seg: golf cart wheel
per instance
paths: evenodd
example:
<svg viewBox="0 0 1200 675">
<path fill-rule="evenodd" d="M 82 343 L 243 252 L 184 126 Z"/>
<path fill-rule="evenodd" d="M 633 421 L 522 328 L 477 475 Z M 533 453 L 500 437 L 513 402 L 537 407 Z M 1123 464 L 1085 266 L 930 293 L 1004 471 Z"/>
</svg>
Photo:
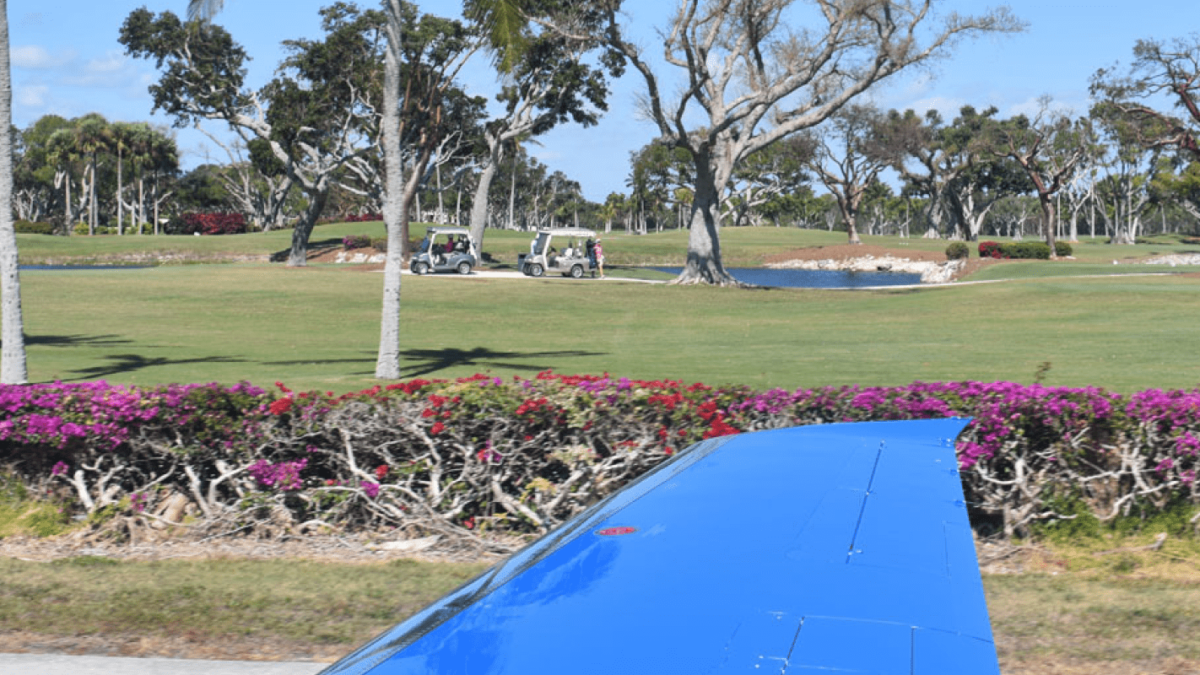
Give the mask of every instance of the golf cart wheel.
<svg viewBox="0 0 1200 675">
<path fill-rule="evenodd" d="M 582 278 L 584 273 L 582 265 L 575 265 L 571 267 L 570 274 L 571 277 L 577 279 Z"/>
<path fill-rule="evenodd" d="M 461 261 L 457 266 L 457 272 L 461 275 L 467 275 L 471 273 L 472 268 L 470 263 L 466 261 Z"/>
<path fill-rule="evenodd" d="M 419 262 L 414 265 L 413 270 L 415 274 L 420 275 L 427 275 L 430 271 L 430 267 L 428 263 L 423 262 Z"/>
<path fill-rule="evenodd" d="M 542 265 L 537 263 L 533 263 L 528 266 L 528 271 L 530 276 L 535 277 L 541 277 L 544 273 L 544 269 Z"/>
</svg>

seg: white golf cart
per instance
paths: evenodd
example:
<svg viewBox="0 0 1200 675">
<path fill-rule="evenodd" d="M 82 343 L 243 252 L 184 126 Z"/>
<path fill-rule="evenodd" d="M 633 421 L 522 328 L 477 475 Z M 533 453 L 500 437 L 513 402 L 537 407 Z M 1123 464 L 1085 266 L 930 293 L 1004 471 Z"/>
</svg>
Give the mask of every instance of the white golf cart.
<svg viewBox="0 0 1200 675">
<path fill-rule="evenodd" d="M 478 261 L 478 248 L 475 242 L 470 238 L 468 229 L 459 227 L 429 227 L 426 235 L 411 258 L 410 268 L 413 273 L 420 275 L 438 272 L 449 272 L 454 271 L 464 275 L 469 274 Z"/>
<path fill-rule="evenodd" d="M 587 241 L 596 239 L 596 233 L 589 229 L 577 228 L 539 229 L 537 236 L 531 243 L 530 254 L 520 256 L 519 269 L 527 276 L 540 277 L 548 273 L 556 273 L 574 278 L 581 278 L 593 268 L 587 252 Z"/>
</svg>

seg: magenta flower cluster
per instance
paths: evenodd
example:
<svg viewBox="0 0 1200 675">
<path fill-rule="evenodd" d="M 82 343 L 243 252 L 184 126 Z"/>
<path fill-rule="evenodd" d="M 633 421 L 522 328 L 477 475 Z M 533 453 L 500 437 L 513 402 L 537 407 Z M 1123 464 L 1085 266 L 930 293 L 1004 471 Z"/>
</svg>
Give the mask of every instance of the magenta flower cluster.
<svg viewBox="0 0 1200 675">
<path fill-rule="evenodd" d="M 245 383 L 229 387 L 213 384 L 169 385 L 150 388 L 127 387 L 99 381 L 79 384 L 60 383 L 0 387 L 0 441 L 60 450 L 79 445 L 94 449 L 112 451 L 121 447 L 142 430 L 149 427 L 166 427 L 193 430 L 201 444 L 211 443 L 221 445 L 235 437 L 240 428 L 229 428 L 232 417 L 241 420 L 260 415 L 257 404 L 266 395 L 263 390 Z"/>
<path fill-rule="evenodd" d="M 247 472 L 252 476 L 259 485 L 265 488 L 276 489 L 284 491 L 295 491 L 303 487 L 303 481 L 300 474 L 308 464 L 308 459 L 271 463 L 264 459 L 256 462 L 247 468 Z"/>
</svg>

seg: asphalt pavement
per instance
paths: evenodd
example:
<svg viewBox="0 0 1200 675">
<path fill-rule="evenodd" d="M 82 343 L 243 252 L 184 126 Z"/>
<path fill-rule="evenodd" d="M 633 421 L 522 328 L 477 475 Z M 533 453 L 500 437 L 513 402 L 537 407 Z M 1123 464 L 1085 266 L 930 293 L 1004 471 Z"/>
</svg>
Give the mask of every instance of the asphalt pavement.
<svg viewBox="0 0 1200 675">
<path fill-rule="evenodd" d="M 191 660 L 160 658 L 137 658 L 43 654 L 0 654 L 0 675 L 247 675 L 315 675 L 329 664 L 306 662 L 263 662 Z"/>
</svg>

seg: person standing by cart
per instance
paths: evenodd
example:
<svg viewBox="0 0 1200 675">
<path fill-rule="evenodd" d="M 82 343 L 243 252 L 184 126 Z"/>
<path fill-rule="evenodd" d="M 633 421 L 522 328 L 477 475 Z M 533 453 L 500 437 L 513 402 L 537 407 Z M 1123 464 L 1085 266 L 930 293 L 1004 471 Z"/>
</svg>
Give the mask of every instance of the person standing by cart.
<svg viewBox="0 0 1200 675">
<path fill-rule="evenodd" d="M 592 277 L 595 278 L 595 271 L 597 268 L 597 261 L 595 251 L 595 242 L 592 238 L 588 238 L 585 244 L 586 257 L 589 259 L 589 269 L 592 270 Z"/>
<path fill-rule="evenodd" d="M 602 239 L 597 238 L 593 247 L 592 250 L 595 260 L 596 266 L 600 273 L 600 278 L 604 279 L 604 272 L 603 268 L 604 262 L 604 256 L 602 246 Z"/>
</svg>

